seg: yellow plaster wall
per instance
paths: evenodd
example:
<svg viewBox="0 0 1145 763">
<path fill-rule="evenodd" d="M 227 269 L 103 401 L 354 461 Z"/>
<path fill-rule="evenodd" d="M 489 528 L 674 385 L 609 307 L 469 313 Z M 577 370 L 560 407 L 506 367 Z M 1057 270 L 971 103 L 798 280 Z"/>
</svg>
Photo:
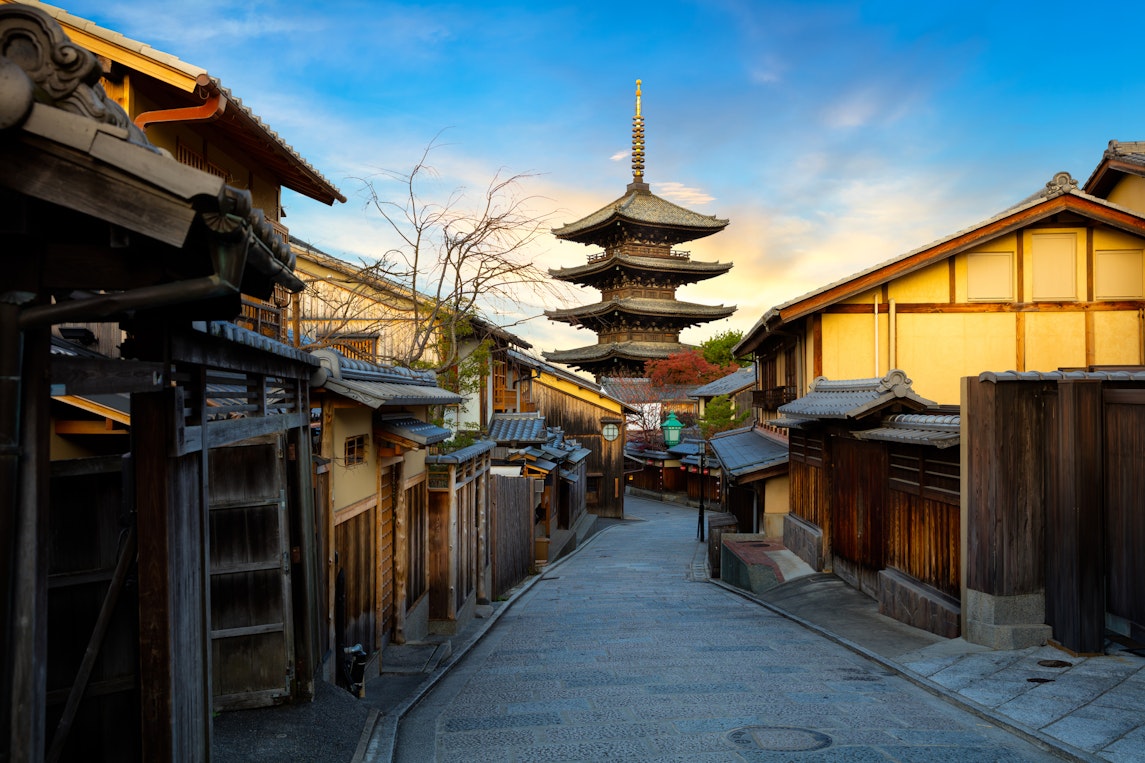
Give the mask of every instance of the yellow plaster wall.
<svg viewBox="0 0 1145 763">
<path fill-rule="evenodd" d="M 414 451 L 409 451 L 403 454 L 404 465 L 403 470 L 403 478 L 406 483 L 420 479 L 426 470 L 426 450 L 422 449 Z"/>
<path fill-rule="evenodd" d="M 1123 177 L 1115 186 L 1108 195 L 1109 201 L 1124 206 L 1140 213 L 1145 213 L 1145 178 L 1129 175 Z"/>
<path fill-rule="evenodd" d="M 949 276 L 947 262 L 944 260 L 895 280 L 888 284 L 888 299 L 893 299 L 898 303 L 908 302 L 913 303 L 947 303 L 949 299 Z"/>
<path fill-rule="evenodd" d="M 1017 234 L 1008 234 L 986 242 L 954 256 L 955 278 L 955 303 L 969 303 L 968 286 L 968 256 L 972 254 L 985 253 L 1008 253 L 1011 257 L 1010 285 L 1011 296 L 1015 294 L 1014 286 L 1017 278 Z M 949 267 L 943 262 L 943 267 Z"/>
<path fill-rule="evenodd" d="M 824 314 L 822 318 L 823 375 L 829 379 L 850 379 L 869 378 L 874 375 L 874 321 L 872 304 L 872 314 Z M 885 338 L 880 337 L 880 344 L 885 346 Z M 884 348 L 880 346 L 881 355 Z M 885 371 L 885 361 L 882 365 Z"/>
<path fill-rule="evenodd" d="M 783 538 L 783 518 L 789 511 L 789 478 L 786 474 L 766 480 L 764 487 L 764 497 L 763 514 L 760 518 L 761 524 L 761 531 L 765 536 Z"/>
<path fill-rule="evenodd" d="M 913 389 L 922 396 L 941 404 L 958 404 L 960 400 L 959 380 L 963 376 L 976 375 L 984 371 L 1000 371 L 1014 369 L 1016 365 L 1016 319 L 1014 313 L 920 314 L 900 314 L 897 323 L 897 342 L 898 366 L 913 380 Z"/>
<path fill-rule="evenodd" d="M 377 445 L 372 438 L 372 410 L 364 407 L 340 408 L 335 411 L 332 441 L 332 454 L 334 467 L 332 471 L 333 505 L 336 510 L 352 504 L 369 496 L 376 491 L 377 477 Z M 349 467 L 344 466 L 344 447 L 346 439 L 359 434 L 367 434 L 366 459 L 364 463 Z"/>
<path fill-rule="evenodd" d="M 1142 321 L 1137 311 L 1119 311 L 1115 312 L 1093 312 L 1094 363 L 1098 365 L 1136 365 L 1145 362 L 1142 356 Z"/>
<path fill-rule="evenodd" d="M 1085 346 L 1085 318 L 1082 312 L 1058 313 L 1025 313 L 1026 328 L 1025 335 L 1025 371 L 1052 371 L 1062 367 L 1084 367 L 1086 363 Z"/>
</svg>

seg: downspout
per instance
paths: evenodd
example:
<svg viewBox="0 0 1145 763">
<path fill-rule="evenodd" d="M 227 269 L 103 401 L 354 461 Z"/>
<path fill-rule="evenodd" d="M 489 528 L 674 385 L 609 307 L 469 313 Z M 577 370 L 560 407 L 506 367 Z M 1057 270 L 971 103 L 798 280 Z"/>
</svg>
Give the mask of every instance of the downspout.
<svg viewBox="0 0 1145 763">
<path fill-rule="evenodd" d="M 889 359 L 888 370 L 897 368 L 896 315 L 896 303 L 894 299 L 890 299 L 888 303 L 889 327 L 888 351 Z"/>
<path fill-rule="evenodd" d="M 880 377 L 879 366 L 879 312 L 880 298 L 877 292 L 874 297 L 873 315 L 874 319 L 874 378 Z"/>
<path fill-rule="evenodd" d="M 143 131 L 149 124 L 160 123 L 203 121 L 222 114 L 225 110 L 227 102 L 212 79 L 206 73 L 198 75 L 196 82 L 197 88 L 202 88 L 207 94 L 204 102 L 200 106 L 148 111 L 137 115 L 134 120 L 134 124 Z"/>
</svg>

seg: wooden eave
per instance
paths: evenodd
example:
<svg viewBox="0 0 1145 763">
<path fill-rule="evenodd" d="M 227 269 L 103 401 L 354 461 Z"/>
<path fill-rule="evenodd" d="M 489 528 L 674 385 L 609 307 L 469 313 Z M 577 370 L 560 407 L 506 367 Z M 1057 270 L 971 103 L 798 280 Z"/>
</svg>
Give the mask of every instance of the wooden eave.
<svg viewBox="0 0 1145 763">
<path fill-rule="evenodd" d="M 1085 184 L 1084 191 L 1089 194 L 1101 198 L 1106 198 L 1120 178 L 1119 175 L 1134 175 L 1145 178 L 1145 168 L 1141 164 L 1114 157 L 1105 157 Z"/>
<path fill-rule="evenodd" d="M 989 222 L 972 230 L 868 272 L 778 309 L 779 320 L 776 327 L 809 315 L 835 303 L 863 293 L 895 279 L 967 250 L 983 242 L 1015 231 L 1064 211 L 1071 211 L 1093 220 L 1141 237 L 1145 237 L 1145 219 L 1131 212 L 1073 194 L 1064 194 Z M 772 327 L 766 327 L 765 332 L 770 333 Z"/>
</svg>

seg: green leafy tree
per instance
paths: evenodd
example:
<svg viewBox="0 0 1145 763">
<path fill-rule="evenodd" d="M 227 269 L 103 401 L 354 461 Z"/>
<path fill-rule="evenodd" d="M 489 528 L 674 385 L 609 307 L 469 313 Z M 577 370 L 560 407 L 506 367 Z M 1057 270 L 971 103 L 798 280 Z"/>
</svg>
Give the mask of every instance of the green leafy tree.
<svg viewBox="0 0 1145 763">
<path fill-rule="evenodd" d="M 725 370 L 734 370 L 751 362 L 750 356 L 733 357 L 732 350 L 744 338 L 741 330 L 726 330 L 701 343 L 701 349 L 704 357 L 708 362 L 716 365 Z"/>
<path fill-rule="evenodd" d="M 715 434 L 737 428 L 743 425 L 750 416 L 750 412 L 736 413 L 734 402 L 727 395 L 717 395 L 710 399 L 705 407 L 705 413 L 698 421 L 704 439 L 709 439 Z"/>
</svg>

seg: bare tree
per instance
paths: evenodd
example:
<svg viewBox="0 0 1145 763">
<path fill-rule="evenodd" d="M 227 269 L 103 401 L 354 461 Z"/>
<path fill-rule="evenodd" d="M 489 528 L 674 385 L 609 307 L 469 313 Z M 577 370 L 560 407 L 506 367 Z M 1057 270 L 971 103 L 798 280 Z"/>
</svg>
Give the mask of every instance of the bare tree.
<svg viewBox="0 0 1145 763">
<path fill-rule="evenodd" d="M 403 356 L 390 358 L 400 365 L 429 367 L 440 373 L 456 364 L 463 341 L 472 334 L 472 319 L 481 314 L 481 308 L 509 307 L 518 312 L 524 296 L 530 293 L 537 304 L 566 302 L 561 286 L 533 263 L 532 244 L 548 230 L 551 213 L 536 213 L 531 207 L 542 199 L 520 194 L 520 187 L 531 175 L 495 175 L 477 201 L 469 207 L 464 189 L 456 189 L 442 203 L 422 198 L 420 184 L 437 174 L 427 160 L 438 143 L 433 141 L 410 172 L 382 171 L 383 179 L 401 184 L 401 196 L 391 201 L 375 180 L 363 179 L 368 205 L 376 210 L 389 227 L 395 242 L 376 262 L 362 269 L 362 276 L 402 287 L 408 296 Z"/>
</svg>

